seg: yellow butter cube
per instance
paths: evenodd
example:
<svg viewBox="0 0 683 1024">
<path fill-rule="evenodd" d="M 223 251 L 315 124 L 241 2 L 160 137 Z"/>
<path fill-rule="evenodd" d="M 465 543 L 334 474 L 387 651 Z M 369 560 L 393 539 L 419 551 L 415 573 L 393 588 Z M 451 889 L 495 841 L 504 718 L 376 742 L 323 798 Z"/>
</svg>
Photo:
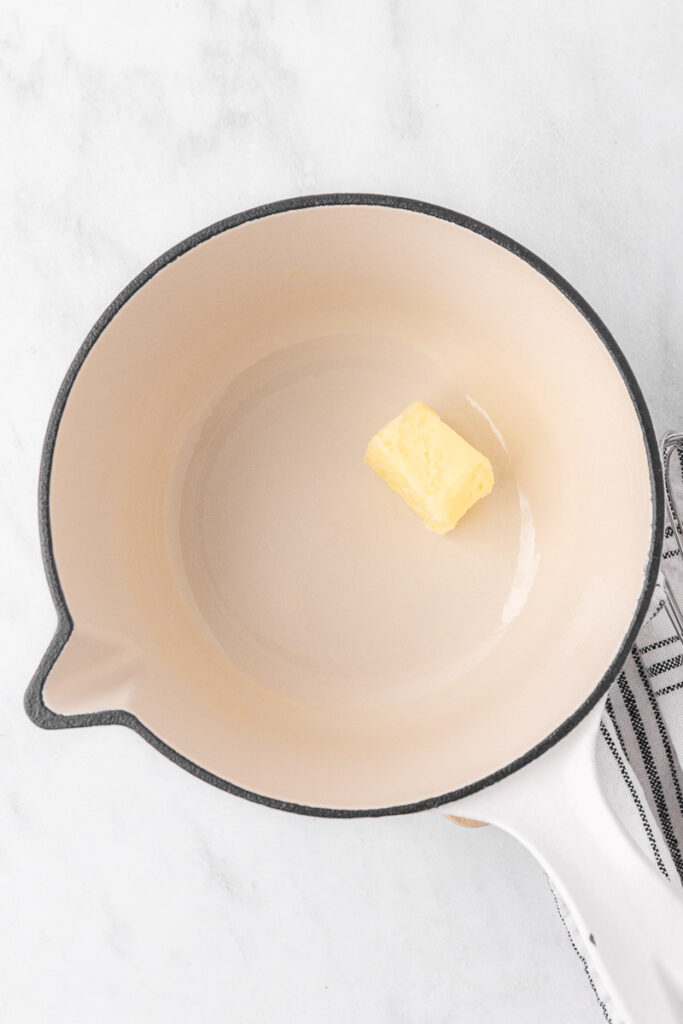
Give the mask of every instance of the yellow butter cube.
<svg viewBox="0 0 683 1024">
<path fill-rule="evenodd" d="M 446 534 L 476 502 L 490 493 L 494 484 L 493 470 L 489 460 L 440 419 L 437 413 L 424 403 L 419 401 L 413 403 L 372 438 L 363 459 L 392 489 L 400 495 L 431 531 Z"/>
</svg>

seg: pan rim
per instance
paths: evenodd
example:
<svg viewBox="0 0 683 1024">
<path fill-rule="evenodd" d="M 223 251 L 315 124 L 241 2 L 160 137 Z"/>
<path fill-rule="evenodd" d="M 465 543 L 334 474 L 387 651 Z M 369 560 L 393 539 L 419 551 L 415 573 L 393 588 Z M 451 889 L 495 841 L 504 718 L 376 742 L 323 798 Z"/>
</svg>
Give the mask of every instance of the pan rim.
<svg viewBox="0 0 683 1024">
<path fill-rule="evenodd" d="M 54 729 L 120 724 L 134 730 L 166 757 L 201 780 L 233 794 L 268 807 L 310 816 L 341 818 L 374 817 L 418 812 L 445 805 L 488 787 L 534 761 L 575 728 L 608 690 L 632 647 L 649 606 L 658 575 L 664 530 L 664 483 L 656 435 L 642 391 L 626 359 L 610 331 L 583 297 L 557 272 L 534 253 L 506 235 L 477 220 L 444 207 L 409 198 L 373 193 L 327 193 L 289 198 L 252 208 L 213 223 L 170 248 L 141 271 L 115 298 L 88 332 L 64 378 L 53 406 L 45 436 L 39 474 L 38 501 L 39 529 L 44 568 L 58 620 L 55 633 L 26 691 L 24 705 L 29 718 L 41 728 Z M 84 360 L 108 324 L 132 296 L 166 266 L 208 239 L 248 222 L 281 213 L 316 207 L 345 205 L 389 207 L 434 217 L 472 231 L 514 254 L 547 279 L 577 309 L 606 348 L 627 389 L 639 421 L 648 462 L 653 510 L 649 552 L 638 602 L 618 652 L 593 690 L 576 710 L 540 742 L 504 767 L 461 788 L 410 803 L 376 808 L 349 809 L 312 806 L 273 798 L 238 786 L 202 768 L 164 742 L 129 711 L 115 709 L 67 716 L 54 712 L 44 703 L 43 690 L 48 677 L 73 630 L 73 623 L 60 582 L 53 551 L 50 516 L 50 484 L 54 451 L 61 419 L 72 388 Z"/>
</svg>

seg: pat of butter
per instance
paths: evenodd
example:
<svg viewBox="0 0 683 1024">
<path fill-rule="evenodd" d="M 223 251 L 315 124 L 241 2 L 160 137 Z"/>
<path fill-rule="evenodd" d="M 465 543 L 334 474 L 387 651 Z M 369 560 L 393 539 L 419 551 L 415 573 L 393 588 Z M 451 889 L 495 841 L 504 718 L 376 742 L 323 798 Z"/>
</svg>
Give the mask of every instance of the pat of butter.
<svg viewBox="0 0 683 1024">
<path fill-rule="evenodd" d="M 372 438 L 367 448 L 364 460 L 390 487 L 400 495 L 431 531 L 446 534 L 476 502 L 490 493 L 494 484 L 493 470 L 489 460 L 440 419 L 437 413 L 424 403 L 418 401 L 413 403 Z"/>
</svg>

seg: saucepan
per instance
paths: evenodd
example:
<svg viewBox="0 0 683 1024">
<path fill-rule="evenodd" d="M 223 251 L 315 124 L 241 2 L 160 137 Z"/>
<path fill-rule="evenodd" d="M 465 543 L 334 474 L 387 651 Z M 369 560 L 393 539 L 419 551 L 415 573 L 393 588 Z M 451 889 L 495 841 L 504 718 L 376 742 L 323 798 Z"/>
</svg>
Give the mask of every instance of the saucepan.
<svg viewBox="0 0 683 1024">
<path fill-rule="evenodd" d="M 601 793 L 595 766 L 595 740 L 604 694 L 633 643 L 653 592 L 662 542 L 663 486 L 655 436 L 642 394 L 613 337 L 584 300 L 543 261 L 494 229 L 443 208 L 384 195 L 338 194 L 292 199 L 229 217 L 175 246 L 131 282 L 96 323 L 66 376 L 49 423 L 40 479 L 40 520 L 46 570 L 58 614 L 58 630 L 26 694 L 30 718 L 47 728 L 116 724 L 130 726 L 181 767 L 229 792 L 287 811 L 340 818 L 429 811 L 493 822 L 518 837 L 538 857 L 573 912 L 618 1014 L 633 1024 L 680 1021 L 683 921 L 680 901 L 631 843 Z M 364 446 L 377 429 L 419 398 L 492 460 L 495 489 L 446 537 L 431 534 L 363 463 Z"/>
</svg>

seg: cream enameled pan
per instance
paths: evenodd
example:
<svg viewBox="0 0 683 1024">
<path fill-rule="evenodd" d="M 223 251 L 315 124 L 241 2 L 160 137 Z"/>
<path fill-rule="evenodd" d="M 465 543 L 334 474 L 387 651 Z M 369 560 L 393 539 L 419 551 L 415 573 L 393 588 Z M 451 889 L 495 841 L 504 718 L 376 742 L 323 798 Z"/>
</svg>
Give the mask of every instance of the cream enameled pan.
<svg viewBox="0 0 683 1024">
<path fill-rule="evenodd" d="M 130 725 L 182 767 L 225 789 L 280 808 L 324 815 L 371 815 L 447 807 L 449 813 L 496 822 L 524 840 L 551 873 L 579 919 L 625 1020 L 647 1024 L 679 1021 L 674 970 L 683 959 L 680 904 L 626 839 L 596 785 L 593 749 L 601 698 L 633 641 L 652 592 L 661 544 L 662 482 L 651 424 L 637 383 L 605 326 L 571 288 L 538 258 L 495 231 L 447 210 L 391 197 L 334 194 L 287 201 L 234 216 L 199 233 L 157 260 L 118 297 L 89 334 L 60 391 L 48 432 L 41 475 L 40 513 L 47 573 L 59 615 L 59 629 L 26 695 L 30 717 L 47 728 L 112 723 Z M 431 534 L 362 462 L 365 445 L 375 431 L 413 400 L 422 399 L 493 461 L 497 487 L 446 538 Z"/>
</svg>

